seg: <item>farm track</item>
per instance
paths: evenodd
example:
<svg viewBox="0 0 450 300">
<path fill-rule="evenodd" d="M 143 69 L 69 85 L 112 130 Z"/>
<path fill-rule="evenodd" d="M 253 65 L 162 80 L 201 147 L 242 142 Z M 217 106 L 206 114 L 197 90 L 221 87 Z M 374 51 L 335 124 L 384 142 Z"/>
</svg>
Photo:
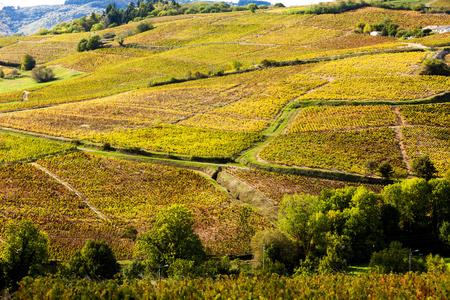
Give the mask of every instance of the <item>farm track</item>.
<svg viewBox="0 0 450 300">
<path fill-rule="evenodd" d="M 407 170 L 409 175 L 413 172 L 412 171 L 411 160 L 406 151 L 405 144 L 404 146 L 403 139 L 402 128 L 406 126 L 406 123 L 403 118 L 397 106 L 392 109 L 397 116 L 399 126 L 393 127 L 393 129 L 395 133 L 395 138 L 399 146 L 400 151 Z"/>
<path fill-rule="evenodd" d="M 110 218 L 105 215 L 102 213 L 85 198 L 84 195 L 67 182 L 65 181 L 55 174 L 48 169 L 36 163 L 31 163 L 31 165 L 44 172 L 50 176 L 58 182 L 63 185 L 69 190 L 77 195 L 77 197 L 87 205 L 99 218 L 105 221 L 110 221 Z"/>
</svg>

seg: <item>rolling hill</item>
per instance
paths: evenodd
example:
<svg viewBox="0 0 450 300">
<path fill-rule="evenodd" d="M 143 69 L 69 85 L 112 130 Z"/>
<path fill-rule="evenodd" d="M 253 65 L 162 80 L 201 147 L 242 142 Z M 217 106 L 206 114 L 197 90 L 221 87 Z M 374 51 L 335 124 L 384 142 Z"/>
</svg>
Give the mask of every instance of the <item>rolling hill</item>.
<svg viewBox="0 0 450 300">
<path fill-rule="evenodd" d="M 151 226 L 149 220 L 162 208 L 175 203 L 185 203 L 196 215 L 196 229 L 210 254 L 248 254 L 250 237 L 259 229 L 276 227 L 277 210 L 284 194 L 304 193 L 318 195 L 321 189 L 363 185 L 378 193 L 387 182 L 380 173 L 367 174 L 366 161 L 387 162 L 394 168 L 393 178 L 411 177 L 411 161 L 428 153 L 442 177 L 450 167 L 449 76 L 421 75 L 422 62 L 450 43 L 449 34 L 439 34 L 413 39 L 369 35 L 354 31 L 359 23 L 378 24 L 386 19 L 406 31 L 435 24 L 450 24 L 450 16 L 367 7 L 339 14 L 292 14 L 288 8 L 224 13 L 157 17 L 97 32 L 102 36 L 128 34 L 122 46 L 112 40 L 95 51 L 76 52 L 77 44 L 83 38 L 89 38 L 90 33 L 0 38 L 0 57 L 4 65 L 20 64 L 23 55 L 30 54 L 42 65 L 77 71 L 48 85 L 29 85 L 25 82 L 2 90 L 2 86 L 17 79 L 0 79 L 0 178 L 0 198 L 3 202 L 2 227 L 8 220 L 26 217 L 35 219 L 50 234 L 53 257 L 65 259 L 89 237 L 107 239 L 121 258 L 131 258 L 133 242 L 120 236 L 124 226 L 131 225 L 142 233 Z M 152 21 L 154 29 L 137 34 L 138 23 Z M 6 78 L 14 73 L 12 66 L 2 66 Z"/>
</svg>

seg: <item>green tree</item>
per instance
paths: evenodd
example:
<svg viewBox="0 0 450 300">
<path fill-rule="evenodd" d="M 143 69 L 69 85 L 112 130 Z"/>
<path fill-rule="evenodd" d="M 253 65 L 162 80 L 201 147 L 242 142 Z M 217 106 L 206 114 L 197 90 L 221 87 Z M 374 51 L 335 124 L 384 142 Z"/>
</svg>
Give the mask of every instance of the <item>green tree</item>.
<svg viewBox="0 0 450 300">
<path fill-rule="evenodd" d="M 306 256 L 309 254 L 311 247 L 312 233 L 311 229 L 310 218 L 316 210 L 315 205 L 317 201 L 314 197 L 307 195 L 295 195 L 291 196 L 285 196 L 281 204 L 279 215 L 279 227 L 286 232 L 297 241 L 298 250 L 300 255 Z"/>
<path fill-rule="evenodd" d="M 426 262 L 427 272 L 436 273 L 443 273 L 447 271 L 448 271 L 448 269 L 444 259 L 438 255 L 437 254 L 433 256 L 432 254 L 428 254 L 426 258 Z"/>
<path fill-rule="evenodd" d="M 417 177 L 423 178 L 428 181 L 434 177 L 436 175 L 437 171 L 434 165 L 431 161 L 428 155 L 425 155 L 413 160 L 412 165 L 412 170 Z"/>
<path fill-rule="evenodd" d="M 40 66 L 32 69 L 31 75 L 32 79 L 39 83 L 52 81 L 53 80 L 55 79 L 55 75 L 52 69 L 48 68 L 44 66 Z"/>
<path fill-rule="evenodd" d="M 145 254 L 152 263 L 159 264 L 171 264 L 177 259 L 183 259 L 198 262 L 204 261 L 205 255 L 204 249 L 199 237 L 194 231 L 193 227 L 194 223 L 193 215 L 191 211 L 183 205 L 173 205 L 161 211 L 156 215 L 154 225 L 152 229 L 138 238 L 137 245 L 140 253 Z"/>
<path fill-rule="evenodd" d="M 286 234 L 278 230 L 264 230 L 256 233 L 251 240 L 251 246 L 254 260 L 262 264 L 263 262 L 263 255 L 265 260 L 264 263 L 275 262 L 277 261 L 284 264 L 288 270 L 293 271 L 294 267 L 298 262 L 298 257 L 294 243 Z"/>
<path fill-rule="evenodd" d="M 247 9 L 251 11 L 253 13 L 255 13 L 255 10 L 259 8 L 258 7 L 257 4 L 253 3 L 251 3 L 247 5 Z"/>
<path fill-rule="evenodd" d="M 431 211 L 430 196 L 430 187 L 426 180 L 417 178 L 386 186 L 383 191 L 383 197 L 385 202 L 397 208 L 400 213 L 400 220 L 403 227 L 408 230 L 412 230 L 420 226 L 426 226 L 429 222 L 429 215 Z"/>
<path fill-rule="evenodd" d="M 369 258 L 374 246 L 380 247 L 383 242 L 383 233 L 381 230 L 381 224 L 380 220 L 381 216 L 381 212 L 380 205 L 382 201 L 381 196 L 374 193 L 361 186 L 357 188 L 352 197 L 350 207 L 344 210 L 342 214 L 345 220 L 340 234 L 348 237 L 351 250 L 348 255 L 357 261 L 360 261 Z"/>
<path fill-rule="evenodd" d="M 445 243 L 449 246 L 450 246 L 450 223 L 446 221 L 444 221 L 440 227 L 439 230 L 439 238 Z"/>
<path fill-rule="evenodd" d="M 322 257 L 319 262 L 318 269 L 317 271 L 322 274 L 334 273 L 344 273 L 347 269 L 347 261 L 340 256 L 334 248 L 335 247 L 329 247 L 328 249 L 327 247 L 327 252 L 326 256 Z"/>
<path fill-rule="evenodd" d="M 281 3 L 278 3 L 274 4 L 274 7 L 277 7 L 281 8 L 285 7 L 285 5 Z"/>
<path fill-rule="evenodd" d="M 381 273 L 403 273 L 408 272 L 409 268 L 409 248 L 403 248 L 403 245 L 399 242 L 393 242 L 388 246 L 390 247 L 378 252 L 374 252 L 370 260 L 369 266 L 373 271 Z M 411 266 L 412 271 L 424 271 L 426 267 L 424 262 L 416 257 L 412 257 L 412 261 Z"/>
<path fill-rule="evenodd" d="M 385 161 L 379 165 L 378 170 L 381 174 L 383 178 L 388 179 L 386 180 L 390 179 L 394 172 L 392 167 L 389 162 Z"/>
<path fill-rule="evenodd" d="M 20 280 L 26 276 L 33 276 L 39 274 L 41 271 L 42 264 L 48 260 L 48 253 L 49 239 L 46 233 L 42 232 L 30 221 L 26 219 L 24 219 L 18 223 L 14 222 L 8 223 L 6 227 L 6 234 L 5 241 L 2 246 L 5 272 L 9 285 L 16 289 Z"/>
<path fill-rule="evenodd" d="M 0 69 L 0 78 L 4 78 L 5 76 L 4 71 Z"/>
<path fill-rule="evenodd" d="M 36 63 L 35 59 L 31 56 L 31 55 L 27 54 L 23 57 L 22 65 L 21 66 L 22 70 L 31 70 L 35 67 Z"/>
<path fill-rule="evenodd" d="M 76 276 L 80 277 L 84 277 L 88 276 L 97 279 L 112 279 L 116 274 L 120 272 L 120 265 L 118 264 L 113 252 L 105 241 L 96 241 L 89 239 L 85 244 L 81 251 L 77 251 L 68 263 L 70 272 Z"/>
<path fill-rule="evenodd" d="M 105 26 L 101 23 L 96 23 L 98 24 L 94 24 L 91 28 L 91 31 L 100 31 L 105 29 Z"/>
</svg>

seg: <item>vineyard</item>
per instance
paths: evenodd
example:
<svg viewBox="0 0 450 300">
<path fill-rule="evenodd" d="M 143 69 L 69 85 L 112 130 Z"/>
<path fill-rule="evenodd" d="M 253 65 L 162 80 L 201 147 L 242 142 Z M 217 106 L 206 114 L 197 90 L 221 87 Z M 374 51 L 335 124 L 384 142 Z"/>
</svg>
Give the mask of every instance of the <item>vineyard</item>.
<svg viewBox="0 0 450 300">
<path fill-rule="evenodd" d="M 347 130 L 360 128 L 377 127 L 393 125 L 397 124 L 397 117 L 390 106 L 385 105 L 381 106 L 357 106 L 317 107 L 315 106 L 301 109 L 293 121 L 287 129 L 287 133 L 296 133 L 312 131 L 337 130 Z"/>
<path fill-rule="evenodd" d="M 413 105 L 401 107 L 402 114 L 405 118 L 406 122 L 410 124 L 435 126 L 446 127 L 450 127 L 450 117 L 448 114 L 450 107 L 449 103 L 440 103 L 438 104 L 433 104 Z"/>
<path fill-rule="evenodd" d="M 8 163 L 28 160 L 54 154 L 66 152 L 77 148 L 72 144 L 64 144 L 43 139 L 35 138 L 0 132 L 0 163 Z"/>
<path fill-rule="evenodd" d="M 423 75 L 424 62 L 450 42 L 448 33 L 407 40 L 392 36 L 372 36 L 361 32 L 359 23 L 372 24 L 393 23 L 406 30 L 438 24 L 450 24 L 450 15 L 367 7 L 338 14 L 294 14 L 290 8 L 274 8 L 216 13 L 187 14 L 155 17 L 97 31 L 55 35 L 0 38 L 0 99 L 0 230 L 3 239 L 8 220 L 30 219 L 50 236 L 50 259 L 67 260 L 90 239 L 107 241 L 118 258 L 131 260 L 135 255 L 135 242 L 124 234 L 126 228 L 135 228 L 139 236 L 151 229 L 156 215 L 173 204 L 183 204 L 193 212 L 195 227 L 208 255 L 247 255 L 251 253 L 250 240 L 257 231 L 278 226 L 277 214 L 284 200 L 298 194 L 314 196 L 322 195 L 322 190 L 364 186 L 357 191 L 381 193 L 389 180 L 398 181 L 415 175 L 411 167 L 416 159 L 428 155 L 442 178 L 450 168 L 450 128 L 449 75 Z M 402 289 L 407 296 L 437 279 L 437 275 L 379 276 L 371 274 L 364 277 L 318 277 L 314 283 L 307 277 L 286 280 L 277 278 L 239 279 L 242 289 L 233 280 L 217 280 L 217 288 L 205 291 L 201 282 L 182 282 L 179 288 L 180 295 L 187 289 L 199 289 L 207 295 L 234 298 L 235 294 L 226 295 L 224 289 L 261 294 L 258 279 L 266 285 L 283 286 L 284 292 L 298 298 L 310 292 L 310 297 L 346 297 L 344 286 L 353 285 L 355 298 L 373 287 L 373 296 L 388 295 L 393 288 Z M 26 53 L 32 55 L 38 64 L 54 68 L 57 79 L 43 85 L 30 79 L 31 72 L 16 69 Z M 95 34 L 108 41 L 99 49 L 77 53 L 78 42 Z M 386 176 L 378 169 L 368 170 L 368 163 L 389 163 L 393 170 Z M 345 238 L 330 232 L 325 239 L 339 245 Z M 154 29 L 138 32 L 138 23 L 151 22 Z M 167 282 L 160 288 L 145 292 L 156 297 L 171 282 Z M 443 296 L 429 289 L 419 292 L 437 298 Z M 275 293 L 265 298 L 285 298 Z M 383 280 L 393 285 L 378 285 Z M 319 251 L 328 252 L 327 246 Z"/>
<path fill-rule="evenodd" d="M 449 170 L 450 164 L 450 129 L 446 128 L 423 126 L 416 126 L 414 127 L 406 127 L 403 131 L 407 153 L 412 159 L 417 158 L 423 155 L 428 155 L 435 165 L 438 171 L 441 177 L 445 172 Z"/>
<path fill-rule="evenodd" d="M 381 162 L 386 160 L 400 172 L 404 167 L 400 153 L 399 153 L 397 144 L 394 139 L 394 133 L 392 129 L 388 128 L 380 128 L 378 129 L 370 129 L 346 131 L 338 131 L 308 132 L 304 133 L 279 135 L 262 149 L 259 155 L 260 158 L 273 163 L 291 166 L 301 166 L 317 168 L 334 169 L 345 171 L 360 173 L 364 173 L 364 162 L 371 159 Z"/>
<path fill-rule="evenodd" d="M 251 209 L 247 214 L 243 214 L 244 208 L 233 204 L 220 192 L 215 189 L 206 179 L 190 170 L 178 169 L 171 167 L 137 163 L 103 158 L 80 153 L 75 153 L 68 156 L 42 160 L 38 162 L 72 185 L 117 226 L 122 229 L 127 225 L 132 225 L 140 232 L 147 231 L 151 226 L 150 220 L 159 210 L 172 204 L 185 204 L 194 212 L 196 221 L 195 227 L 205 246 L 211 254 L 222 254 L 229 253 L 238 254 L 247 253 L 249 245 L 250 232 L 271 226 L 266 220 Z M 129 252 L 122 252 L 120 257 L 129 257 Z"/>
<path fill-rule="evenodd" d="M 117 254 L 127 257 L 132 256 L 132 244 L 125 239 L 120 239 L 120 230 L 116 226 L 102 221 L 74 194 L 44 173 L 30 165 L 22 164 L 23 165 L 0 166 L 0 199 L 2 213 L 0 220 L 0 226 L 3 233 L 5 225 L 8 220 L 27 218 L 36 223 L 40 228 L 48 233 L 50 237 L 50 258 L 55 259 L 68 260 L 76 250 L 81 248 L 86 240 L 90 238 L 97 239 L 103 239 L 109 242 Z"/>
<path fill-rule="evenodd" d="M 268 276 L 263 276 L 231 278 L 226 277 L 219 280 L 206 279 L 185 280 L 181 281 L 171 280 L 164 281 L 160 284 L 156 284 L 148 280 L 135 280 L 124 285 L 120 285 L 116 280 L 100 282 L 82 280 L 78 281 L 68 281 L 63 279 L 43 278 L 36 280 L 28 279 L 16 295 L 17 299 L 28 299 L 29 295 L 44 297 L 50 294 L 56 297 L 66 298 L 71 297 L 76 298 L 84 296 L 94 299 L 101 299 L 107 297 L 111 297 L 142 299 L 178 299 L 182 298 L 197 299 L 211 298 L 224 299 L 307 299 L 315 298 L 326 299 L 342 298 L 349 299 L 388 299 L 395 298 L 410 299 L 414 298 L 425 299 L 445 299 L 449 293 L 449 279 L 448 274 L 423 274 L 409 273 L 407 274 L 391 274 L 387 275 L 371 274 L 360 276 L 355 276 L 339 274 L 310 276 L 302 276 L 294 278 L 281 277 L 276 275 Z"/>
<path fill-rule="evenodd" d="M 236 168 L 229 168 L 224 171 L 245 182 L 255 189 L 262 191 L 264 195 L 276 201 L 279 205 L 283 199 L 284 195 L 304 194 L 319 195 L 323 189 L 329 189 L 327 190 L 342 188 L 346 186 L 359 186 L 359 184 L 315 178 L 297 175 L 275 173 L 264 171 L 240 169 Z M 382 189 L 382 185 L 361 184 L 370 190 L 379 193 Z"/>
</svg>

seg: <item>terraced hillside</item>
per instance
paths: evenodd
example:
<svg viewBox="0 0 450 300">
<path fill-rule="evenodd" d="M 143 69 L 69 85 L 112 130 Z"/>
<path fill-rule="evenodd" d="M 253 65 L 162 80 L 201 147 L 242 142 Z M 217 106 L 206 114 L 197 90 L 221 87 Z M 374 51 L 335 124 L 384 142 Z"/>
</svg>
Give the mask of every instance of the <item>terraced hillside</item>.
<svg viewBox="0 0 450 300">
<path fill-rule="evenodd" d="M 449 43 L 449 35 L 443 34 L 409 40 L 355 33 L 357 23 L 378 23 L 387 18 L 406 30 L 437 24 L 450 24 L 450 16 L 371 8 L 365 8 L 336 15 L 296 15 L 280 9 L 151 18 L 155 29 L 134 35 L 137 22 L 97 32 L 100 36 L 128 33 L 122 46 L 112 41 L 97 50 L 77 53 L 78 41 L 94 33 L 0 38 L 0 67 L 7 76 L 0 80 L 0 176 L 1 228 L 10 219 L 31 218 L 50 234 L 53 258 L 66 259 L 89 238 L 106 239 L 120 258 L 132 257 L 134 241 L 122 233 L 131 226 L 141 233 L 151 228 L 153 217 L 162 207 L 183 202 L 195 213 L 196 228 L 209 254 L 248 254 L 250 237 L 258 230 L 276 226 L 277 210 L 284 194 L 319 194 L 321 189 L 363 185 L 379 193 L 386 182 L 379 172 L 367 174 L 366 161 L 387 162 L 394 168 L 393 179 L 411 176 L 411 162 L 427 153 L 442 176 L 450 168 L 449 76 L 421 75 L 422 62 Z M 16 85 L 10 84 L 24 78 L 9 78 L 25 54 L 31 54 L 39 64 L 70 71 L 69 75 L 44 85 L 24 81 Z"/>
</svg>

